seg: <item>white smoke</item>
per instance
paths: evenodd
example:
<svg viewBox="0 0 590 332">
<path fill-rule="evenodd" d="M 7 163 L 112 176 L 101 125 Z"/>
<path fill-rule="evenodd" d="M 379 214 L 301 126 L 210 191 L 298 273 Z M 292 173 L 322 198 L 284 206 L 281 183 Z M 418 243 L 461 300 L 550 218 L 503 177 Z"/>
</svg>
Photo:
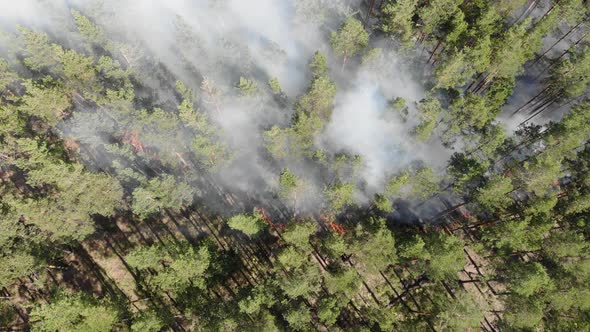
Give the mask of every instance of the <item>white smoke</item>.
<svg viewBox="0 0 590 332">
<path fill-rule="evenodd" d="M 234 150 L 234 163 L 221 171 L 221 177 L 227 185 L 250 191 L 260 190 L 253 184 L 262 177 L 270 187 L 278 174 L 261 161 L 262 131 L 275 124 L 286 125 L 293 111 L 279 105 L 270 98 L 261 96 L 239 99 L 235 85 L 241 76 L 256 80 L 260 90 L 268 89 L 265 84 L 270 78 L 277 77 L 292 104 L 298 95 L 304 93 L 309 83 L 308 63 L 315 51 L 320 50 L 328 55 L 338 92 L 333 116 L 316 144 L 335 153 L 343 151 L 361 155 L 366 163 L 362 175 L 368 186 L 369 193 L 381 190 L 387 176 L 406 167 L 415 159 L 437 164 L 447 161 L 448 153 L 437 144 L 416 142 L 410 133 L 416 122 L 412 105 L 424 97 L 422 87 L 403 67 L 407 67 L 394 52 L 385 51 L 372 65 L 361 66 L 357 71 L 352 60 L 346 71 L 340 71 L 339 61 L 330 53 L 329 38 L 331 32 L 337 29 L 360 1 L 332 0 L 262 0 L 254 1 L 232 0 L 147 0 L 143 1 L 121 0 L 90 1 L 84 0 L 20 0 L 0 3 L 0 18 L 53 28 L 51 24 L 64 24 L 53 31 L 68 29 L 74 34 L 75 28 L 69 17 L 68 7 L 79 10 L 108 32 L 108 36 L 123 44 L 138 45 L 138 72 L 145 71 L 152 63 L 162 63 L 172 73 L 198 92 L 202 77 L 208 77 L 220 90 L 220 112 L 209 110 L 210 116 L 223 129 L 223 135 Z M 407 121 L 387 115 L 387 101 L 402 96 L 410 107 L 410 115 Z M 146 79 L 161 99 L 171 100 L 171 93 L 151 76 Z M 320 191 L 323 187 L 314 171 L 301 166 L 298 173 L 307 175 Z M 183 44 L 182 33 L 188 33 L 192 39 L 190 44 Z M 63 21 L 56 23 L 45 18 L 61 16 Z M 197 70 L 199 77 L 187 70 L 187 63 Z M 76 128 L 66 128 L 70 133 L 81 132 Z M 182 25 L 191 31 L 179 31 Z"/>
</svg>

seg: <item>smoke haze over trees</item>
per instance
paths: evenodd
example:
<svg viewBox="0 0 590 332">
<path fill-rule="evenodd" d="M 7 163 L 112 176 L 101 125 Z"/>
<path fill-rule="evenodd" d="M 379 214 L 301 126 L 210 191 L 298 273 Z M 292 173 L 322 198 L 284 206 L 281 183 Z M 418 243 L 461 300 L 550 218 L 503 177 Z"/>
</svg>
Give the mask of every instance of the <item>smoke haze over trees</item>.
<svg viewBox="0 0 590 332">
<path fill-rule="evenodd" d="M 142 1 L 120 0 L 24 0 L 0 5 L 0 330 L 67 331 L 202 331 L 349 330 L 402 331 L 590 330 L 590 279 L 588 238 L 590 135 L 588 3 L 582 0 L 381 0 L 197 0 Z"/>
</svg>

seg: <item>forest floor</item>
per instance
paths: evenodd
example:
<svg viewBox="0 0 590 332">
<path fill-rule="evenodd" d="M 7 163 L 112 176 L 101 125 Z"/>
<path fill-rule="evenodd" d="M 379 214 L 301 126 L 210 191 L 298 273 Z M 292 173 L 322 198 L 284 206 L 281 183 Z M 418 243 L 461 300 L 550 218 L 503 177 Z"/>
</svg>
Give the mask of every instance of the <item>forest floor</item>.
<svg viewBox="0 0 590 332">
<path fill-rule="evenodd" d="M 497 331 L 496 325 L 501 318 L 498 313 L 504 311 L 504 306 L 498 295 L 505 290 L 505 285 L 497 282 L 488 280 L 489 276 L 494 272 L 490 270 L 490 262 L 475 251 L 472 245 L 478 242 L 471 228 L 464 226 L 452 230 L 445 228 L 448 232 L 453 234 L 462 238 L 465 244 L 464 249 L 466 264 L 463 270 L 458 272 L 458 277 L 461 284 L 466 291 L 469 292 L 482 308 L 486 308 L 484 315 L 484 321 L 480 323 L 483 331 Z M 464 222 L 469 222 L 462 217 Z"/>
<path fill-rule="evenodd" d="M 464 269 L 458 273 L 459 279 L 467 292 L 471 293 L 481 307 L 488 309 L 484 312 L 484 322 L 482 322 L 482 328 L 489 329 L 489 331 L 496 331 L 495 325 L 500 318 L 497 312 L 502 312 L 504 308 L 502 301 L 498 298 L 496 289 L 486 280 L 486 276 L 489 272 L 487 270 L 488 262 L 466 245 L 463 251 L 465 251 L 468 262 Z"/>
<path fill-rule="evenodd" d="M 205 236 L 213 237 L 222 249 L 233 249 L 238 252 L 247 274 L 237 272 L 229 282 L 230 286 L 243 286 L 266 277 L 256 273 L 258 264 L 266 264 L 262 260 L 256 261 L 256 247 L 242 243 L 238 236 L 221 232 L 216 226 L 216 221 L 201 213 L 187 210 L 183 213 L 174 214 L 167 212 L 159 219 L 139 222 L 124 216 L 113 217 L 99 221 L 98 225 L 99 231 L 78 246 L 65 253 L 59 265 L 47 267 L 47 279 L 33 277 L 8 292 L 19 299 L 15 302 L 22 306 L 21 319 L 27 321 L 25 306 L 35 300 L 47 301 L 48 297 L 42 289 L 53 289 L 57 286 L 73 289 L 82 289 L 100 296 L 107 294 L 126 301 L 134 311 L 143 310 L 152 299 L 138 288 L 138 278 L 127 264 L 124 258 L 133 248 L 158 243 L 164 244 L 184 240 L 195 243 Z M 486 309 L 484 321 L 480 324 L 483 330 L 496 331 L 496 323 L 500 318 L 498 313 L 504 309 L 497 295 L 504 286 L 487 281 L 489 263 L 469 246 L 474 240 L 468 230 L 459 228 L 451 232 L 464 239 L 466 244 L 464 249 L 466 262 L 464 269 L 458 273 L 458 287 L 464 287 Z M 351 300 L 351 305 L 356 306 L 373 301 L 385 306 L 393 297 L 387 294 L 391 290 L 403 296 L 392 305 L 408 305 L 403 301 L 410 301 L 413 292 L 421 286 L 420 276 L 415 276 L 407 271 L 393 271 L 397 278 L 391 279 L 383 275 L 389 285 L 389 290 L 378 289 L 377 285 L 383 284 L 379 277 L 367 278 L 362 262 L 353 261 L 351 263 L 355 266 L 363 282 L 361 292 Z M 448 289 L 450 300 L 453 296 L 452 284 Z M 318 265 L 322 265 L 323 256 L 316 260 Z M 220 291 L 221 296 L 232 296 L 227 292 Z M 274 262 L 271 252 L 268 259 Z M 38 287 L 43 283 L 45 287 Z"/>
</svg>

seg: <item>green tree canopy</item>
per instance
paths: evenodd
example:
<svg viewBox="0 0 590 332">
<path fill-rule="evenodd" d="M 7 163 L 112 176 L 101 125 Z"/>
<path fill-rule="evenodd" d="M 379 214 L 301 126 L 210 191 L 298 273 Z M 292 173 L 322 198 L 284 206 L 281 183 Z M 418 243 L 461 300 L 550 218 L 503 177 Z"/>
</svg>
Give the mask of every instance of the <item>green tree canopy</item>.
<svg viewBox="0 0 590 332">
<path fill-rule="evenodd" d="M 251 237 L 258 235 L 266 226 L 265 222 L 257 215 L 253 215 L 239 214 L 231 217 L 228 221 L 229 227 L 233 229 L 238 230 Z"/>
<path fill-rule="evenodd" d="M 38 331 L 51 332 L 58 331 L 85 331 L 108 332 L 113 329 L 119 318 L 118 312 L 110 305 L 101 303 L 95 300 L 89 299 L 79 294 L 62 294 L 53 302 L 35 307 L 31 312 L 31 320 L 36 323 L 32 324 L 31 331 Z"/>
<path fill-rule="evenodd" d="M 337 32 L 333 32 L 331 36 L 331 41 L 332 47 L 335 53 L 342 57 L 343 67 L 344 67 L 348 59 L 358 54 L 368 45 L 369 35 L 364 29 L 362 23 L 353 17 L 349 17 L 341 28 Z"/>
</svg>

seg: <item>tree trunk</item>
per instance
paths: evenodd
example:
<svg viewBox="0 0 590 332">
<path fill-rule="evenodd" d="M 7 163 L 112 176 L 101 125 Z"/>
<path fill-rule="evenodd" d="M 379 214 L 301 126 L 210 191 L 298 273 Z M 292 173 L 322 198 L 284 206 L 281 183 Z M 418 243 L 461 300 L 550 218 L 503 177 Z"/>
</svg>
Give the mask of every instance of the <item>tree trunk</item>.
<svg viewBox="0 0 590 332">
<path fill-rule="evenodd" d="M 441 282 L 447 292 L 452 298 L 452 299 L 456 300 L 457 298 L 455 294 L 454 294 L 452 290 L 446 283 L 446 282 L 441 280 Z"/>
<path fill-rule="evenodd" d="M 313 252 L 312 254 L 314 257 L 318 262 L 324 271 L 327 271 L 327 265 L 325 261 L 321 255 L 316 247 L 312 244 L 310 244 L 312 248 Z"/>
<path fill-rule="evenodd" d="M 461 207 L 462 207 L 468 203 L 468 201 L 465 201 L 465 202 L 458 204 L 447 209 L 441 212 L 435 216 L 432 220 L 434 221 L 460 208 Z"/>
<path fill-rule="evenodd" d="M 470 84 L 465 90 L 466 91 L 470 91 L 474 84 L 479 81 L 479 80 L 484 73 L 482 72 L 483 73 L 479 73 L 478 75 Z"/>
<path fill-rule="evenodd" d="M 370 1 L 369 6 L 367 13 L 367 14 L 363 23 L 363 27 L 367 28 L 365 27 L 368 25 L 370 17 L 372 14 L 372 13 L 376 0 L 368 0 Z"/>
<path fill-rule="evenodd" d="M 546 102 L 542 105 L 536 109 L 535 109 L 533 114 L 525 120 L 520 123 L 519 126 L 521 126 L 537 116 L 547 109 L 550 105 L 552 105 L 561 94 L 560 94 L 552 98 L 551 98 Z"/>
<path fill-rule="evenodd" d="M 580 38 L 560 55 L 557 59 L 553 60 L 551 64 L 537 75 L 535 78 L 535 80 L 539 79 L 541 75 L 548 71 L 550 69 L 554 66 L 561 62 L 560 60 L 568 53 L 569 53 L 571 49 L 578 45 L 582 40 L 584 40 L 590 31 L 590 30 L 585 32 L 581 38 Z"/>
<path fill-rule="evenodd" d="M 437 44 L 436 45 L 436 46 L 431 53 L 427 61 L 427 63 L 429 63 L 438 49 L 442 42 L 442 40 L 439 40 Z"/>
<path fill-rule="evenodd" d="M 440 55 L 445 51 L 446 47 L 446 45 L 443 45 L 440 50 L 436 55 L 432 62 L 432 66 L 435 66 L 438 62 L 440 59 Z"/>
<path fill-rule="evenodd" d="M 550 8 L 541 18 L 537 23 L 541 21 L 547 16 L 557 7 L 561 0 L 556 0 L 555 2 Z"/>
<path fill-rule="evenodd" d="M 523 17 L 526 17 L 531 10 L 536 6 L 537 2 L 537 0 L 533 0 L 531 3 L 525 10 L 517 19 L 511 26 L 518 23 Z"/>
<path fill-rule="evenodd" d="M 511 115 L 512 116 L 513 116 L 521 111 L 528 105 L 535 100 L 550 88 L 548 85 L 546 88 L 545 88 L 540 92 L 536 95 L 530 99 L 524 104 L 514 111 Z"/>
<path fill-rule="evenodd" d="M 573 27 L 564 35 L 559 39 L 548 49 L 543 53 L 536 58 L 535 61 L 529 66 L 531 67 L 534 65 L 549 52 L 564 39 L 578 28 L 582 23 L 583 22 L 580 22 Z"/>
<path fill-rule="evenodd" d="M 493 80 L 494 77 L 497 71 L 498 70 L 493 70 L 493 71 L 488 73 L 476 86 L 472 91 L 474 93 L 478 93 L 483 87 L 487 85 L 489 81 Z"/>
<path fill-rule="evenodd" d="M 363 285 L 367 290 L 370 294 L 373 299 L 377 304 L 379 306 L 383 305 L 381 303 L 372 290 L 368 285 L 362 276 L 355 267 L 350 259 L 350 258 L 345 261 L 354 269 L 361 280 Z"/>
</svg>

